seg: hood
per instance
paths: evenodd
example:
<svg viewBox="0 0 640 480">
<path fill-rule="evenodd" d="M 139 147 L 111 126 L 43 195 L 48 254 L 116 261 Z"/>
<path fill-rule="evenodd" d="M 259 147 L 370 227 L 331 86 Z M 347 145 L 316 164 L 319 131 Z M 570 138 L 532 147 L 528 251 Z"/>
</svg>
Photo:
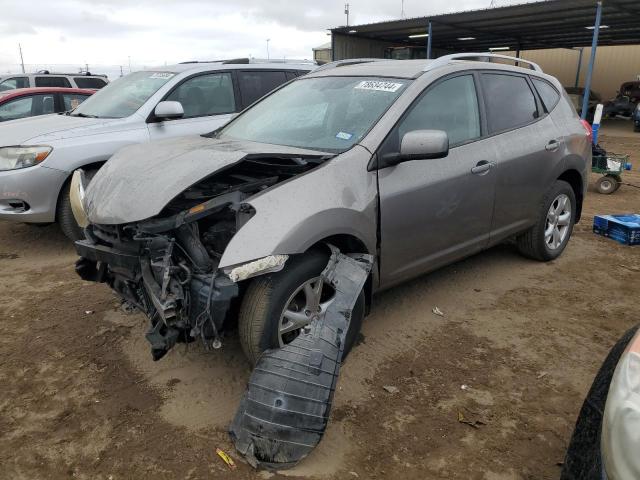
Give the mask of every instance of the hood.
<svg viewBox="0 0 640 480">
<path fill-rule="evenodd" d="M 130 146 L 121 150 L 108 160 L 91 181 L 87 189 L 84 204 L 89 221 L 95 224 L 123 224 L 147 219 L 159 214 L 168 203 L 186 189 L 216 172 L 240 161 L 250 154 L 279 155 L 322 155 L 322 152 L 291 147 L 236 140 L 223 140 L 197 136 L 189 136 Z"/>
<path fill-rule="evenodd" d="M 122 120 L 118 119 L 100 119 L 77 117 L 59 114 L 51 114 L 9 121 L 0 123 L 0 146 L 20 145 L 28 142 L 32 144 L 37 143 L 47 144 L 53 141 L 92 133 L 103 126 Z"/>
</svg>

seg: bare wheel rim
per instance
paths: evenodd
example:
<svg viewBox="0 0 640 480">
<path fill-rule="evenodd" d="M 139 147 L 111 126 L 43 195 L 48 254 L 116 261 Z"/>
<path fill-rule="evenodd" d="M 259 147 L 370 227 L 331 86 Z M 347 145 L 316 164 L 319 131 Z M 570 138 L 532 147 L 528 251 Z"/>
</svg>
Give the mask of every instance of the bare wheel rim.
<svg viewBox="0 0 640 480">
<path fill-rule="evenodd" d="M 570 198 L 565 194 L 559 194 L 551 204 L 546 218 L 544 234 L 544 239 L 546 244 L 549 249 L 554 250 L 558 249 L 563 243 L 568 235 L 571 222 L 572 212 L 572 208 Z"/>
<path fill-rule="evenodd" d="M 301 329 L 319 317 L 333 301 L 335 293 L 332 288 L 328 285 L 319 277 L 315 277 L 305 282 L 297 288 L 294 291 L 285 304 L 278 326 L 278 336 L 279 346 L 282 347 L 290 342 L 297 337 Z"/>
<path fill-rule="evenodd" d="M 603 179 L 600 184 L 601 188 L 603 191 L 607 191 L 612 190 L 615 186 L 614 182 L 612 180 L 608 179 Z"/>
</svg>

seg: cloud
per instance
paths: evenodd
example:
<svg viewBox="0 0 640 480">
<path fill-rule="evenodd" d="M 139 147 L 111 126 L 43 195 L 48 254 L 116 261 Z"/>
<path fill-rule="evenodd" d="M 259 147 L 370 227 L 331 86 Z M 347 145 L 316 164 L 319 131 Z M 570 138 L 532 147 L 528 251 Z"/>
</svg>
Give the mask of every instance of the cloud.
<svg viewBox="0 0 640 480">
<path fill-rule="evenodd" d="M 16 69 L 19 62 L 17 44 L 22 43 L 26 61 L 32 69 L 43 68 L 55 69 L 57 64 L 90 65 L 92 70 L 119 71 L 121 65 L 128 69 L 129 57 L 134 68 L 190 60 L 204 60 L 252 56 L 266 58 L 266 38 L 272 39 L 269 43 L 270 56 L 280 58 L 312 58 L 312 48 L 328 42 L 327 29 L 345 24 L 344 3 L 350 3 L 350 24 L 356 24 L 399 18 L 402 0 L 232 0 L 93 0 L 89 3 L 84 0 L 31 0 L 27 2 L 0 0 L 0 36 L 0 70 Z M 454 2 L 447 0 L 404 0 L 405 16 L 412 17 L 458 10 L 487 7 L 490 0 L 461 0 Z M 501 0 L 512 3 L 522 0 Z"/>
<path fill-rule="evenodd" d="M 2 22 L 0 25 L 0 35 L 20 35 L 25 34 L 29 35 L 37 33 L 33 26 L 29 24 L 20 22 L 8 23 Z"/>
</svg>

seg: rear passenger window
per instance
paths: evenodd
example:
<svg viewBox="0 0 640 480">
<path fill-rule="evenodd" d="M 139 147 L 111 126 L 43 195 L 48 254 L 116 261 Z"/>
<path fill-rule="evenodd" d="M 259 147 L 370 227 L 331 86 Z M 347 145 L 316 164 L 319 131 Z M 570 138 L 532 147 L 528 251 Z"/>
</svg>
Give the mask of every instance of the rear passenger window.
<svg viewBox="0 0 640 480">
<path fill-rule="evenodd" d="M 534 95 L 526 79 L 520 76 L 503 74 L 482 74 L 489 129 L 490 133 L 494 133 L 522 126 L 529 123 L 538 118 L 538 111 Z"/>
<path fill-rule="evenodd" d="M 78 88 L 99 89 L 105 86 L 106 82 L 102 79 L 98 78 L 84 77 L 75 77 L 74 80 Z"/>
<path fill-rule="evenodd" d="M 239 85 L 244 106 L 248 106 L 286 81 L 285 72 L 281 71 L 238 71 Z"/>
<path fill-rule="evenodd" d="M 409 131 L 430 129 L 443 130 L 447 132 L 450 145 L 454 146 L 461 143 L 477 138 L 481 135 L 479 112 L 474 79 L 472 75 L 463 75 L 448 79 L 427 90 L 401 122 L 399 128 L 399 140 Z"/>
<path fill-rule="evenodd" d="M 39 76 L 35 78 L 35 87 L 54 87 L 71 88 L 71 85 L 69 81 L 66 77 L 50 76 Z"/>
<path fill-rule="evenodd" d="M 288 81 L 298 77 L 298 72 L 294 71 L 286 71 L 285 74 L 287 82 Z"/>
<path fill-rule="evenodd" d="M 551 84 L 544 80 L 532 77 L 532 81 L 544 104 L 546 111 L 549 112 L 554 108 L 558 101 L 560 97 L 558 92 Z"/>
</svg>

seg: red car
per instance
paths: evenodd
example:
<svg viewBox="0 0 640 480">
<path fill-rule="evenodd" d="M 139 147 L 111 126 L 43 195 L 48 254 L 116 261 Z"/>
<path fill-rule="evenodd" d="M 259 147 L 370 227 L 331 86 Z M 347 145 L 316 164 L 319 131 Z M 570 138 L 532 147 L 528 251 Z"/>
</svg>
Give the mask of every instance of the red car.
<svg viewBox="0 0 640 480">
<path fill-rule="evenodd" d="M 62 112 L 74 109 L 87 98 L 97 90 L 89 89 L 46 87 L 40 87 L 38 88 L 27 88 L 7 90 L 0 92 L 0 122 L 41 115 Z"/>
</svg>

